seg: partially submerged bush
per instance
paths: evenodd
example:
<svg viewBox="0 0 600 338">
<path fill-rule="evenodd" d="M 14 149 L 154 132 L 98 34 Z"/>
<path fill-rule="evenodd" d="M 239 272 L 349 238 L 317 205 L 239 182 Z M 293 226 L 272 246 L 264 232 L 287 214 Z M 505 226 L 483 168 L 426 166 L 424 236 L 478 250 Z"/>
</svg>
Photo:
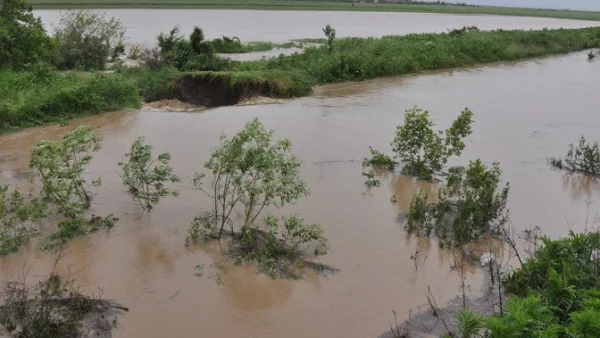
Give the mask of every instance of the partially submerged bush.
<svg viewBox="0 0 600 338">
<path fill-rule="evenodd" d="M 437 203 L 425 204 L 427 195 L 421 192 L 415 195 L 409 207 L 407 228 L 411 230 L 425 230 L 428 234 L 434 231 L 447 244 L 459 247 L 463 245 L 476 240 L 485 232 L 497 233 L 507 221 L 508 215 L 506 205 L 509 189 L 509 184 L 501 188 L 500 181 L 501 170 L 496 163 L 489 169 L 479 160 L 471 161 L 467 168 L 461 167 L 454 167 L 450 169 L 446 180 L 446 186 L 440 189 Z"/>
<path fill-rule="evenodd" d="M 466 108 L 457 118 L 449 129 L 437 132 L 433 130 L 434 123 L 430 120 L 428 112 L 416 107 L 406 111 L 404 123 L 397 127 L 396 135 L 391 145 L 396 155 L 403 165 L 402 173 L 411 176 L 421 179 L 431 181 L 435 173 L 440 172 L 450 156 L 460 156 L 465 146 L 463 139 L 471 134 L 472 112 Z"/>
<path fill-rule="evenodd" d="M 230 139 L 222 137 L 220 146 L 212 151 L 210 160 L 205 164 L 206 172 L 196 174 L 194 181 L 196 187 L 212 199 L 213 210 L 197 217 L 192 224 L 187 241 L 189 243 L 202 239 L 220 239 L 224 236 L 232 236 L 233 244 L 229 251 L 236 261 L 255 261 L 262 267 L 268 266 L 269 274 L 274 276 L 272 268 L 279 265 L 278 271 L 288 271 L 289 266 L 299 262 L 303 256 L 299 249 L 299 245 L 314 241 L 323 242 L 322 229 L 316 225 L 307 223 L 295 216 L 285 219 L 282 227 L 273 217 L 267 218 L 267 231 L 260 229 L 259 218 L 265 208 L 272 207 L 280 208 L 286 205 L 295 203 L 299 198 L 308 194 L 306 184 L 299 178 L 300 162 L 290 153 L 291 143 L 287 140 L 273 141 L 273 131 L 269 131 L 255 118 L 246 125 L 244 129 Z M 233 217 L 234 211 L 239 208 L 241 213 L 241 219 L 239 223 Z"/>
<path fill-rule="evenodd" d="M 39 235 L 39 229 L 32 225 L 44 216 L 45 205 L 36 199 L 26 200 L 24 196 L 17 190 L 10 191 L 10 187 L 6 186 L 0 186 L 0 256 L 10 254 L 19 250 L 22 245 L 32 237 Z"/>
<path fill-rule="evenodd" d="M 369 146 L 369 149 L 371 156 L 370 158 L 363 158 L 363 165 L 366 165 L 382 169 L 390 170 L 394 169 L 397 163 L 389 156 Z"/>
<path fill-rule="evenodd" d="M 103 69 L 110 55 L 115 59 L 120 55 L 124 53 L 124 42 L 126 30 L 121 22 L 115 18 L 107 19 L 104 14 L 90 11 L 78 10 L 80 11 L 69 11 L 63 14 L 58 26 L 55 29 L 55 37 L 59 46 L 59 67 L 62 69 L 73 69 L 92 70 Z"/>
<path fill-rule="evenodd" d="M 13 332 L 13 337 L 20 338 L 66 338 L 87 336 L 95 331 L 95 335 L 110 336 L 110 332 L 115 326 L 117 316 L 128 309 L 112 301 L 104 300 L 99 297 L 83 295 L 76 287 L 73 280 L 69 278 L 63 278 L 53 273 L 48 279 L 44 280 L 33 286 L 27 285 L 25 281 L 13 282 L 7 282 L 1 295 L 2 304 L 0 308 L 0 323 L 9 330 Z"/>
<path fill-rule="evenodd" d="M 583 135 L 582 135 L 577 146 L 570 144 L 567 154 L 564 158 L 550 158 L 548 161 L 551 166 L 558 169 L 576 173 L 581 173 L 596 176 L 600 176 L 600 146 L 598 142 L 591 144 L 587 142 Z"/>
<path fill-rule="evenodd" d="M 49 238 L 54 241 L 84 235 L 97 230 L 102 227 L 111 228 L 113 223 L 116 219 L 110 215 L 104 219 L 94 215 L 87 220 L 85 216 L 85 211 L 90 208 L 93 195 L 90 188 L 101 185 L 101 179 L 97 178 L 88 183 L 84 176 L 85 167 L 92 161 L 92 153 L 100 149 L 100 139 L 92 132 L 88 126 L 81 126 L 65 135 L 61 143 L 57 143 L 43 140 L 38 142 L 31 154 L 30 166 L 38 176 L 42 184 L 41 194 L 45 201 L 56 207 L 56 212 L 68 218 L 58 224 L 59 231 Z"/>
<path fill-rule="evenodd" d="M 152 158 L 152 146 L 145 143 L 145 139 L 140 136 L 132 145 L 129 153 L 125 154 L 127 161 L 119 163 L 119 174 L 134 200 L 136 200 L 144 210 L 151 209 L 163 198 L 170 195 L 174 196 L 178 196 L 178 191 L 164 186 L 168 182 L 174 183 L 180 181 L 179 177 L 174 174 L 173 169 L 170 165 L 170 154 L 166 152 L 159 154 L 157 158 Z"/>
</svg>

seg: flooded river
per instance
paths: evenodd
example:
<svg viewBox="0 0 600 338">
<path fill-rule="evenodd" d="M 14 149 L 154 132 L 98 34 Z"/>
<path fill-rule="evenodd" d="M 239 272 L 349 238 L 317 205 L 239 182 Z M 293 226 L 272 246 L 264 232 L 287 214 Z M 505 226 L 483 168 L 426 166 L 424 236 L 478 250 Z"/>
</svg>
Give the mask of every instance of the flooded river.
<svg viewBox="0 0 600 338">
<path fill-rule="evenodd" d="M 600 62 L 588 62 L 584 52 L 535 61 L 322 87 L 316 89 L 313 96 L 265 106 L 224 107 L 197 113 L 139 112 L 135 111 L 111 113 L 75 121 L 67 127 L 51 126 L 0 136 L 0 176 L 5 183 L 25 185 L 21 175 L 27 171 L 30 150 L 39 139 L 57 139 L 81 123 L 89 123 L 105 140 L 90 166 L 88 175 L 105 179 L 92 206 L 100 216 L 113 212 L 121 219 L 113 230 L 72 241 L 58 269 L 74 271 L 79 282 L 90 291 L 100 286 L 105 298 L 115 299 L 131 308 L 121 319 L 116 337 L 375 337 L 389 328 L 393 308 L 401 319 L 425 303 L 424 289 L 429 285 L 441 303 L 457 293 L 458 281 L 449 270 L 447 253 L 439 249 L 435 241 L 410 237 L 395 218 L 405 209 L 418 185 L 414 180 L 392 175 L 382 180 L 382 187 L 368 191 L 365 187 L 361 159 L 367 155 L 367 145 L 387 151 L 396 126 L 402 121 L 403 111 L 416 105 L 429 110 L 439 126 L 445 128 L 466 105 L 475 112 L 473 129 L 464 155 L 453 164 L 465 164 L 470 159 L 482 158 L 487 163 L 499 161 L 504 172 L 503 178 L 511 183 L 510 206 L 513 225 L 520 230 L 538 225 L 547 234 L 555 238 L 568 234 L 567 218 L 574 230 L 583 230 L 587 201 L 598 202 L 600 184 L 551 170 L 546 164 L 546 157 L 563 155 L 569 143 L 577 141 L 581 134 L 597 140 L 600 81 Z M 222 260 L 217 246 L 185 249 L 184 241 L 189 224 L 196 214 L 208 208 L 206 197 L 192 189 L 191 175 L 206 161 L 210 148 L 217 145 L 220 133 L 231 135 L 256 116 L 279 136 L 291 139 L 294 153 L 305 162 L 301 173 L 313 193 L 286 211 L 293 211 L 323 225 L 331 247 L 322 261 L 336 266 L 341 272 L 329 278 L 307 275 L 303 280 L 271 280 L 247 266 L 219 273 L 223 283 L 219 285 L 211 264 Z M 141 215 L 139 207 L 129 198 L 116 173 L 117 163 L 136 137 L 144 135 L 157 151 L 171 151 L 175 168 L 182 178 L 180 197 L 167 199 L 149 214 Z M 51 268 L 52 256 L 39 250 L 37 242 L 15 255 L 0 259 L 0 275 L 5 281 L 29 271 L 29 278 L 42 278 Z M 427 258 L 417 272 L 409 257 L 416 249 Z M 467 282 L 476 288 L 482 276 L 470 273 Z M 590 204 L 589 221 L 600 209 L 600 203 Z M 194 266 L 204 264 L 203 277 L 194 276 Z M 398 204 L 389 203 L 395 193 Z"/>
<path fill-rule="evenodd" d="M 361 37 L 393 35 L 430 32 L 445 32 L 450 29 L 466 26 L 476 26 L 483 30 L 504 29 L 579 28 L 600 25 L 600 22 L 539 18 L 472 15 L 459 15 L 404 13 L 297 11 L 220 10 L 175 10 L 153 9 L 106 9 L 107 16 L 116 18 L 122 21 L 126 27 L 130 43 L 155 44 L 157 35 L 170 30 L 176 25 L 180 26 L 183 33 L 188 34 L 197 25 L 203 29 L 207 38 L 219 38 L 224 35 L 238 37 L 243 41 L 261 41 L 284 42 L 291 39 L 312 38 L 323 38 L 321 29 L 329 23 L 336 29 L 338 37 Z M 60 10 L 39 10 L 34 13 L 40 16 L 48 29 L 58 24 L 60 17 Z"/>
</svg>

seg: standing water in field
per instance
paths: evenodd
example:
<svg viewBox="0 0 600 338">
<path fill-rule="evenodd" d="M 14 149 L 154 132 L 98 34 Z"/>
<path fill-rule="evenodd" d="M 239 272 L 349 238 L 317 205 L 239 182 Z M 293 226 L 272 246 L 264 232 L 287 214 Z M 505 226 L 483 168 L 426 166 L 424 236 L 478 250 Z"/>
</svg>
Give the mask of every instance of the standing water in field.
<svg viewBox="0 0 600 338">
<path fill-rule="evenodd" d="M 351 12 L 305 11 L 216 10 L 215 10 L 100 9 L 110 17 L 114 17 L 125 24 L 130 43 L 139 43 L 147 45 L 156 45 L 156 36 L 161 33 L 170 31 L 174 26 L 179 25 L 182 32 L 191 32 L 194 26 L 200 26 L 204 31 L 208 39 L 219 38 L 223 36 L 237 36 L 242 42 L 257 41 L 285 42 L 291 39 L 314 38 L 323 38 L 323 33 L 320 29 L 329 23 L 337 29 L 337 37 L 379 37 L 389 35 L 403 35 L 413 33 L 439 33 L 468 26 L 476 26 L 483 30 L 504 29 L 529 29 L 582 28 L 600 25 L 600 22 L 541 18 L 471 15 L 458 15 L 403 13 Z M 51 30 L 52 25 L 57 25 L 60 19 L 60 10 L 36 10 L 35 15 L 41 18 L 47 29 Z"/>
<path fill-rule="evenodd" d="M 527 62 L 354 83 L 316 87 L 313 96 L 276 105 L 224 107 L 197 113 L 173 113 L 138 111 L 115 112 L 73 121 L 69 126 L 48 126 L 0 136 L 0 176 L 4 182 L 26 187 L 30 151 L 39 139 L 57 139 L 80 124 L 88 124 L 105 139 L 85 175 L 104 178 L 91 207 L 99 214 L 113 213 L 120 218 L 114 229 L 71 241 L 58 270 L 76 272 L 77 281 L 90 291 L 100 286 L 104 298 L 117 300 L 131 310 L 119 319 L 120 326 L 114 336 L 139 338 L 177 336 L 238 337 L 375 337 L 388 329 L 394 309 L 400 321 L 426 303 L 424 291 L 429 285 L 440 304 L 458 294 L 457 276 L 449 271 L 448 254 L 433 240 L 408 235 L 396 216 L 405 211 L 414 191 L 435 187 L 392 174 L 381 178 L 382 187 L 368 190 L 364 184 L 362 158 L 368 155 L 368 145 L 381 150 L 388 149 L 397 125 L 402 122 L 404 111 L 416 105 L 428 110 L 439 128 L 446 128 L 466 105 L 474 112 L 473 134 L 467 138 L 464 154 L 450 164 L 464 164 L 479 157 L 488 164 L 498 160 L 503 171 L 502 179 L 511 183 L 509 202 L 511 218 L 517 231 L 539 226 L 544 233 L 554 238 L 566 235 L 569 229 L 582 232 L 585 220 L 597 214 L 600 184 L 596 181 L 551 170 L 546 164 L 546 158 L 563 155 L 568 145 L 582 134 L 594 138 L 600 125 L 597 115 L 597 94 L 600 90 L 600 63 L 587 61 L 583 53 Z M 233 135 L 256 116 L 280 138 L 289 137 L 293 153 L 303 161 L 301 174 L 312 194 L 284 212 L 295 212 L 323 226 L 331 250 L 320 260 L 341 270 L 330 278 L 307 274 L 303 280 L 272 280 L 249 266 L 217 268 L 212 265 L 224 262 L 218 244 L 186 248 L 184 242 L 190 222 L 199 213 L 209 209 L 209 200 L 193 188 L 192 177 L 208 158 L 209 150 L 219 144 L 219 134 Z M 174 168 L 182 181 L 177 186 L 181 196 L 164 200 L 150 213 L 144 213 L 128 194 L 117 174 L 117 164 L 138 136 L 144 136 L 157 152 L 170 151 Z M 52 267 L 52 256 L 40 250 L 36 241 L 31 246 L 0 260 L 0 276 L 7 281 L 30 269 L 29 279 L 44 278 Z M 476 290 L 482 275 L 471 269 L 466 282 Z M 410 257 L 417 249 L 423 260 L 417 271 Z M 195 276 L 195 267 L 202 264 L 202 277 Z M 395 194 L 396 204 L 389 202 Z"/>
</svg>

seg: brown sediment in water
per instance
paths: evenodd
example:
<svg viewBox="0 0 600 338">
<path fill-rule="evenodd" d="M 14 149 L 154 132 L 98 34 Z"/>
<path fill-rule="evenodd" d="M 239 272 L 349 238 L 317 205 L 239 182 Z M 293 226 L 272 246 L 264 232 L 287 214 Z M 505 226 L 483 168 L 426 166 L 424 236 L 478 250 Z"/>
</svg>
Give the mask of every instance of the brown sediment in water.
<svg viewBox="0 0 600 338">
<path fill-rule="evenodd" d="M 449 268 L 450 252 L 440 248 L 436 240 L 407 234 L 397 218 L 420 188 L 434 192 L 436 187 L 393 174 L 381 177 L 382 187 L 369 190 L 365 187 L 361 159 L 368 155 L 368 145 L 389 154 L 396 126 L 402 121 L 404 110 L 417 105 L 428 110 L 440 129 L 446 128 L 466 105 L 475 112 L 472 136 L 467 137 L 465 153 L 448 165 L 464 164 L 479 157 L 488 164 L 499 160 L 504 180 L 512 183 L 508 202 L 516 232 L 539 224 L 542 232 L 554 238 L 566 235 L 565 215 L 574 231 L 582 231 L 587 212 L 592 220 L 598 206 L 592 203 L 588 213 L 586 201 L 600 198 L 596 183 L 575 181 L 547 167 L 545 158 L 563 155 L 569 143 L 576 142 L 581 134 L 595 135 L 598 126 L 595 97 L 599 89 L 600 67 L 585 60 L 585 54 L 578 53 L 541 61 L 486 67 L 444 74 L 369 81 L 354 85 L 350 94 L 301 98 L 274 105 L 217 108 L 200 114 L 148 112 L 116 112 L 75 120 L 68 126 L 48 126 L 0 136 L 0 176 L 6 184 L 25 184 L 13 174 L 27 171 L 31 149 L 39 139 L 58 139 L 81 123 L 87 123 L 103 137 L 102 147 L 86 171 L 86 175 L 105 179 L 94 198 L 92 208 L 99 215 L 113 213 L 120 218 L 113 230 L 70 241 L 59 272 L 75 271 L 77 279 L 86 290 L 102 289 L 104 297 L 129 306 L 130 312 L 119 318 L 121 336 L 137 338 L 178 336 L 235 337 L 376 337 L 389 328 L 393 308 L 401 321 L 425 303 L 424 289 L 430 285 L 441 307 L 458 293 L 458 281 Z M 278 213 L 296 213 L 323 226 L 331 250 L 319 260 L 341 270 L 327 279 L 309 274 L 302 280 L 272 280 L 258 273 L 252 265 L 227 265 L 224 272 L 213 267 L 224 260 L 218 243 L 192 248 L 183 246 L 188 226 L 197 214 L 210 208 L 208 199 L 192 188 L 192 177 L 203 165 L 222 133 L 231 136 L 256 116 L 280 138 L 289 137 L 294 154 L 304 162 L 301 174 L 313 194 Z M 144 214 L 128 194 L 116 172 L 117 164 L 138 136 L 145 136 L 157 152 L 170 151 L 175 172 L 182 178 L 179 197 L 165 199 L 150 213 Z M 32 278 L 42 278 L 52 269 L 53 255 L 39 250 L 39 240 L 14 255 L 0 258 L 0 278 L 7 281 L 27 268 Z M 480 285 L 483 275 L 475 269 L 469 270 L 467 284 Z M 417 270 L 410 257 L 417 249 L 422 260 Z M 196 265 L 203 264 L 203 277 L 194 276 Z M 396 205 L 389 201 L 396 194 Z"/>
</svg>

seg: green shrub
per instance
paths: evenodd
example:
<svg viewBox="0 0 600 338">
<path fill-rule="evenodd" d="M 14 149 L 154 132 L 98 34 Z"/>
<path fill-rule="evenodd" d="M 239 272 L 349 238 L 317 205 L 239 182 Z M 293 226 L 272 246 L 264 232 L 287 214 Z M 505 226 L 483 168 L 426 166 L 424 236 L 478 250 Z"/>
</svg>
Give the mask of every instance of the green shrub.
<svg viewBox="0 0 600 338">
<path fill-rule="evenodd" d="M 175 183 L 181 180 L 173 173 L 173 169 L 170 165 L 170 153 L 160 153 L 157 158 L 152 158 L 152 146 L 145 144 L 145 139 L 141 136 L 132 144 L 130 152 L 125 155 L 127 162 L 119 162 L 119 174 L 132 197 L 137 201 L 144 210 L 151 209 L 163 198 L 170 195 L 174 196 L 178 196 L 178 191 L 169 188 L 164 185 L 168 182 Z"/>
<path fill-rule="evenodd" d="M 59 68 L 64 69 L 97 70 L 104 68 L 110 55 L 115 61 L 124 51 L 125 28 L 121 22 L 114 18 L 106 19 L 104 14 L 88 11 L 79 10 L 81 11 L 69 11 L 63 14 L 58 27 L 55 27 L 55 36 L 59 46 Z"/>
<path fill-rule="evenodd" d="M 591 144 L 587 142 L 583 135 L 582 135 L 576 148 L 574 144 L 570 144 L 567 154 L 564 158 L 550 158 L 548 162 L 552 166 L 560 170 L 563 170 L 571 172 L 587 174 L 596 176 L 600 176 L 600 146 L 598 142 Z"/>
<path fill-rule="evenodd" d="M 500 187 L 500 177 L 501 171 L 496 163 L 489 169 L 479 160 L 471 161 L 467 168 L 461 167 L 450 168 L 446 181 L 445 187 L 440 188 L 438 195 L 438 202 L 426 205 L 427 197 L 425 192 L 420 192 L 414 196 L 409 207 L 407 225 L 409 230 L 425 230 L 429 235 L 433 229 L 443 242 L 449 245 L 459 247 L 479 239 L 482 234 L 486 232 L 498 233 L 499 229 L 508 221 L 508 214 L 506 206 L 509 189 L 508 183 L 505 187 Z"/>
<path fill-rule="evenodd" d="M 528 259 L 521 268 L 510 273 L 503 281 L 509 298 L 503 316 L 497 313 L 485 322 L 491 338 L 518 337 L 587 337 L 591 338 L 600 336 L 600 234 L 596 232 L 583 234 L 575 234 L 571 231 L 569 237 L 558 240 L 552 240 L 546 237 L 542 237 L 542 244 L 534 256 Z"/>
<path fill-rule="evenodd" d="M 397 163 L 393 161 L 391 157 L 369 146 L 369 150 L 372 157 L 363 159 L 363 165 L 367 165 L 383 169 L 389 170 L 393 170 Z"/>
</svg>

